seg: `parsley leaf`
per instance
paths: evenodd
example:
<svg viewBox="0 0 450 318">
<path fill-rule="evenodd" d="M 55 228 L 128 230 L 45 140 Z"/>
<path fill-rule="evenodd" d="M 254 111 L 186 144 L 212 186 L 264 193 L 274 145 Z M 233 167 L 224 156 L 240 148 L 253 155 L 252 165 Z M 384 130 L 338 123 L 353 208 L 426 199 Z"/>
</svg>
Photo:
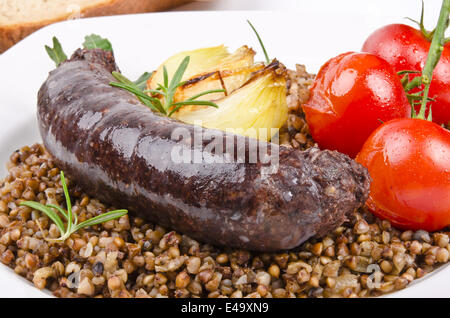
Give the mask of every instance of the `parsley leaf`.
<svg viewBox="0 0 450 318">
<path fill-rule="evenodd" d="M 113 51 L 111 43 L 107 39 L 103 38 L 98 35 L 94 34 L 90 34 L 92 35 L 85 36 L 85 40 L 83 44 L 84 49 L 102 49 L 106 51 Z"/>
</svg>

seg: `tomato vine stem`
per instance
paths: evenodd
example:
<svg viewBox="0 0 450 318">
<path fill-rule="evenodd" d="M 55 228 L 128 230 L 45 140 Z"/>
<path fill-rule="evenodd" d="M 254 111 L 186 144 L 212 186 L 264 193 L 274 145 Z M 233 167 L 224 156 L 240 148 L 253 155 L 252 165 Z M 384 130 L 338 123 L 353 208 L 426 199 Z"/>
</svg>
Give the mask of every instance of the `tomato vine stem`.
<svg viewBox="0 0 450 318">
<path fill-rule="evenodd" d="M 441 8 L 438 22 L 434 32 L 429 51 L 425 65 L 422 72 L 421 80 L 424 85 L 421 107 L 419 112 L 416 118 L 425 119 L 425 115 L 426 107 L 428 101 L 428 97 L 430 85 L 432 79 L 433 71 L 440 59 L 442 52 L 444 48 L 445 40 L 445 32 L 449 24 L 450 6 L 450 0 L 443 0 Z M 430 108 L 428 120 L 431 120 L 431 108 Z"/>
</svg>

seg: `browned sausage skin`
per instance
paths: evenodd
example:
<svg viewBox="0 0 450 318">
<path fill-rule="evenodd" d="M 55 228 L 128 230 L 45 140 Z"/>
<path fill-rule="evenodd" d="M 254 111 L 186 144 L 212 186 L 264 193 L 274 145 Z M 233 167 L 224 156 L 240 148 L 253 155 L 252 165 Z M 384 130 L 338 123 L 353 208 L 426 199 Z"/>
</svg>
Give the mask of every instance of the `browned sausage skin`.
<svg viewBox="0 0 450 318">
<path fill-rule="evenodd" d="M 184 163 L 172 159 L 174 148 L 203 155 L 219 156 L 207 147 L 208 142 L 196 144 L 192 141 L 196 130 L 205 134 L 218 131 L 201 128 L 158 115 L 144 106 L 126 91 L 110 86 L 111 72 L 117 70 L 112 53 L 99 50 L 77 50 L 70 59 L 51 72 L 38 94 L 38 122 L 44 144 L 59 166 L 90 195 L 149 220 L 182 232 L 196 239 L 214 244 L 263 251 L 272 251 L 293 248 L 315 235 L 322 235 L 343 223 L 355 210 L 363 205 L 368 195 L 370 179 L 367 170 L 343 154 L 311 148 L 305 152 L 269 143 L 269 153 L 277 151 L 279 155 L 278 169 L 272 174 L 263 173 L 266 164 L 258 158 L 256 163 L 230 161 L 226 163 Z M 247 158 L 257 148 L 250 138 L 227 134 L 227 138 L 244 145 Z M 173 132 L 180 128 L 189 134 L 188 138 L 173 138 Z M 235 148 L 229 155 L 236 160 L 238 154 Z"/>
</svg>

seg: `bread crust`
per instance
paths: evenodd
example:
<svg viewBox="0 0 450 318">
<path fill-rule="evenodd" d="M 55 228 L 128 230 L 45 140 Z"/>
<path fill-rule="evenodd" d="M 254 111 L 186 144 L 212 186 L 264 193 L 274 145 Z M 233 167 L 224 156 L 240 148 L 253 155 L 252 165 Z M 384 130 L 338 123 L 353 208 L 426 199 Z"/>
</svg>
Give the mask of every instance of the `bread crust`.
<svg viewBox="0 0 450 318">
<path fill-rule="evenodd" d="M 139 13 L 161 11 L 166 10 L 172 7 L 193 1 L 191 0 L 109 0 L 107 3 L 90 7 L 82 8 L 80 13 L 81 17 L 91 17 Z M 7 25 L 0 25 L 0 53 L 2 53 L 10 47 L 35 31 L 47 25 L 68 19 L 74 13 L 69 12 L 57 18 L 23 24 Z"/>
</svg>

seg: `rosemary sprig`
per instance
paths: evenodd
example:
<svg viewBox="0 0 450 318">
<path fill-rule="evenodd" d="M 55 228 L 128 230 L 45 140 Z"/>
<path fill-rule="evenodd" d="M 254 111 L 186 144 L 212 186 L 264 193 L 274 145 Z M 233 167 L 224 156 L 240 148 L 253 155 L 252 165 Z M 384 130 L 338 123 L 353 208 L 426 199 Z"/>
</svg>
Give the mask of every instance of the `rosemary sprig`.
<svg viewBox="0 0 450 318">
<path fill-rule="evenodd" d="M 147 82 L 150 77 L 153 73 L 154 72 L 144 72 L 138 79 L 133 82 L 138 88 L 142 90 L 145 89 L 146 85 Z"/>
<path fill-rule="evenodd" d="M 119 82 L 111 82 L 110 85 L 121 88 L 127 90 L 136 95 L 137 98 L 148 107 L 155 111 L 162 112 L 162 106 L 160 102 L 157 98 L 153 98 L 151 101 L 147 98 L 150 97 L 142 91 L 145 87 L 145 82 L 141 86 L 137 83 L 141 80 L 139 79 L 133 82 L 123 75 L 121 73 L 113 71 L 112 74 L 114 78 Z M 149 78 L 151 74 L 146 72 Z"/>
<path fill-rule="evenodd" d="M 248 19 L 247 21 L 248 23 L 253 30 L 256 35 L 265 56 L 267 64 L 270 64 L 271 61 L 268 55 L 264 45 L 256 29 Z"/>
<path fill-rule="evenodd" d="M 178 102 L 174 102 L 173 98 L 178 88 L 186 83 L 181 81 L 191 58 L 187 55 L 180 64 L 169 82 L 168 72 L 165 66 L 163 66 L 163 83 L 158 84 L 157 89 L 143 89 L 144 85 L 140 86 L 135 82 L 131 81 L 121 74 L 117 72 L 111 73 L 118 82 L 110 82 L 111 86 L 122 88 L 134 94 L 141 102 L 154 111 L 159 112 L 169 117 L 179 109 L 184 106 L 189 105 L 196 105 L 209 106 L 218 108 L 217 104 L 211 101 L 203 100 L 196 100 L 200 97 L 211 93 L 224 92 L 226 91 L 222 89 L 207 90 L 184 101 Z M 162 101 L 157 97 L 162 96 Z"/>
<path fill-rule="evenodd" d="M 72 206 L 68 190 L 63 171 L 62 170 L 60 176 L 67 207 L 67 212 L 59 206 L 51 204 L 44 205 L 38 202 L 32 201 L 25 201 L 20 204 L 42 212 L 48 216 L 55 224 L 60 232 L 61 236 L 56 239 L 50 239 L 46 238 L 47 241 L 58 242 L 63 242 L 73 234 L 81 229 L 106 222 L 110 220 L 116 219 L 128 213 L 128 211 L 124 209 L 111 211 L 106 213 L 101 214 L 78 224 L 78 217 L 72 210 Z M 66 227 L 57 212 L 61 214 L 66 221 Z"/>
</svg>

